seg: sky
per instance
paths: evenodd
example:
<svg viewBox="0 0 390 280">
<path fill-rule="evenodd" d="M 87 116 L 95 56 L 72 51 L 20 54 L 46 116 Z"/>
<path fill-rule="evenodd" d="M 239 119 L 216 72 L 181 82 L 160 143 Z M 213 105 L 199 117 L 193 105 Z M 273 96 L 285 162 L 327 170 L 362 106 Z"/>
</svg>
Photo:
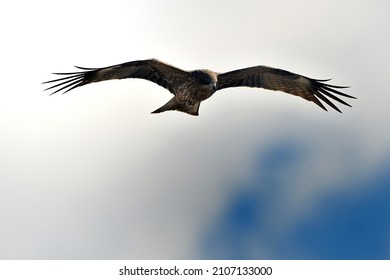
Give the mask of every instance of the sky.
<svg viewBox="0 0 390 280">
<path fill-rule="evenodd" d="M 390 33 L 389 2 L 380 0 L 368 1 L 337 0 L 321 1 L 202 1 L 121 1 L 47 1 L 6 1 L 0 5 L 1 50 L 0 131 L 0 259 L 390 259 L 390 137 L 388 105 L 390 101 L 389 66 Z M 238 88 L 225 89 L 201 104 L 199 117 L 176 112 L 149 114 L 171 99 L 170 92 L 145 80 L 106 81 L 79 88 L 64 95 L 58 94 L 50 96 L 42 82 L 55 78 L 51 73 L 73 71 L 73 66 L 100 67 L 155 57 L 185 70 L 205 68 L 220 72 L 258 65 L 268 65 L 319 79 L 332 78 L 331 84 L 351 86 L 343 91 L 358 98 L 349 102 L 353 107 L 339 106 L 343 113 L 323 111 L 314 104 L 294 96 L 262 89 Z"/>
</svg>

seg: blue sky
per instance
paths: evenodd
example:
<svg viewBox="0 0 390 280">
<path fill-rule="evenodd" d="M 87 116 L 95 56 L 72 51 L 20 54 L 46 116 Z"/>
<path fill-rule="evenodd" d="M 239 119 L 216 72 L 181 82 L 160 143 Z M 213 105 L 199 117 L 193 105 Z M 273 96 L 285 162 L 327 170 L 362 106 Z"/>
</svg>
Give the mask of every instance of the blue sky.
<svg viewBox="0 0 390 280">
<path fill-rule="evenodd" d="M 92 10 L 90 1 L 15 1 L 1 4 L 2 48 L 1 56 L 0 127 L 0 259 L 196 259 L 200 258 L 243 259 L 388 259 L 390 255 L 389 197 L 390 132 L 388 123 L 390 43 L 388 11 L 390 7 L 388 1 L 286 1 L 156 1 L 94 1 Z M 350 102 L 353 108 L 339 106 L 343 113 L 325 112 L 313 104 L 297 97 L 261 89 L 239 88 L 222 90 L 202 104 L 199 118 L 173 112 L 155 115 L 149 113 L 171 99 L 170 93 L 155 84 L 140 80 L 109 81 L 79 88 L 65 95 L 48 96 L 41 82 L 55 78 L 51 73 L 73 71 L 73 66 L 98 67 L 154 57 L 186 70 L 206 68 L 221 72 L 257 65 L 273 66 L 318 79 L 332 78 L 332 84 L 352 86 L 344 91 L 359 98 Z"/>
<path fill-rule="evenodd" d="M 296 223 L 287 231 L 278 229 L 278 214 L 273 215 L 272 210 L 279 194 L 289 187 L 289 175 L 280 177 L 280 173 L 289 173 L 296 168 L 294 164 L 300 161 L 305 152 L 299 147 L 292 147 L 288 142 L 272 148 L 258 165 L 259 170 L 263 170 L 267 177 L 260 176 L 249 182 L 247 191 L 238 192 L 218 219 L 219 223 L 212 226 L 209 232 L 205 233 L 205 243 L 204 253 L 207 258 L 218 259 L 252 259 L 260 256 L 263 249 L 270 254 L 262 256 L 271 259 L 389 259 L 389 239 L 390 225 L 388 214 L 390 210 L 389 198 L 390 194 L 389 184 L 390 180 L 388 171 L 390 160 L 386 163 L 373 174 L 363 174 L 360 183 L 353 179 L 342 183 L 338 186 L 342 189 L 353 186 L 357 191 L 324 195 L 316 207 L 303 219 Z M 281 204 L 277 207 L 283 209 L 285 205 Z M 360 191 L 367 188 L 369 191 Z"/>
</svg>

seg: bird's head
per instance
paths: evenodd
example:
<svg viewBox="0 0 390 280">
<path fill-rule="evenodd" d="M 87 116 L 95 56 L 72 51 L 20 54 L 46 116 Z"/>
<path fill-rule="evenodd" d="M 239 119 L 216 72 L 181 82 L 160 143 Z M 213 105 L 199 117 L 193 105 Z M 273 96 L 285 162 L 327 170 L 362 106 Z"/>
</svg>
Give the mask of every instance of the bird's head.
<svg viewBox="0 0 390 280">
<path fill-rule="evenodd" d="M 217 82 L 217 75 L 215 72 L 208 70 L 196 70 L 191 72 L 191 76 L 195 78 L 195 79 L 200 85 L 209 87 L 213 92 L 216 90 Z"/>
</svg>

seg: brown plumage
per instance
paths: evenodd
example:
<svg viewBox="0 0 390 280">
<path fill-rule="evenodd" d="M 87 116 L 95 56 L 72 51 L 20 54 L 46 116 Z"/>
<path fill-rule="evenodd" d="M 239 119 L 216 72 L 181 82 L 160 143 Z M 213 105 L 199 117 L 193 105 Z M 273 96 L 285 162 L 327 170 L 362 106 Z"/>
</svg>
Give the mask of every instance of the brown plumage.
<svg viewBox="0 0 390 280">
<path fill-rule="evenodd" d="M 230 87 L 237 87 L 241 86 L 263 88 L 287 93 L 301 97 L 316 104 L 323 109 L 327 110 L 320 100 L 324 102 L 337 111 L 341 112 L 332 102 L 330 98 L 344 105 L 352 107 L 336 95 L 349 98 L 356 98 L 336 90 L 345 87 L 326 84 L 327 80 L 319 80 L 313 79 L 283 70 L 264 66 L 258 66 L 246 68 L 224 73 L 218 73 L 208 70 L 203 70 L 185 71 L 159 61 L 154 59 L 129 62 L 102 68 L 90 68 L 76 67 L 84 71 L 69 73 L 53 73 L 60 75 L 65 75 L 65 77 L 45 82 L 46 83 L 56 83 L 45 90 L 56 89 L 52 94 L 62 91 L 65 93 L 77 87 L 96 82 L 114 79 L 136 78 L 145 79 L 155 83 L 169 90 L 174 96 L 168 103 L 151 113 L 158 113 L 170 110 L 176 110 L 193 115 L 198 115 L 200 103 L 213 95 L 215 91 Z"/>
</svg>

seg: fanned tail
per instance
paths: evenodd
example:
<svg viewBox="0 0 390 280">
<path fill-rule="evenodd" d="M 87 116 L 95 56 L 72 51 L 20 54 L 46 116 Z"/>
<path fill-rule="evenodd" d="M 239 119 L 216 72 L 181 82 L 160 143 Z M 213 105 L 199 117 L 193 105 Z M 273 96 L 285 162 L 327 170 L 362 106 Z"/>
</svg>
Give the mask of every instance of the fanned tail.
<svg viewBox="0 0 390 280">
<path fill-rule="evenodd" d="M 156 110 L 152 112 L 153 114 L 171 110 L 175 110 L 190 114 L 191 115 L 198 116 L 199 112 L 200 102 L 190 105 L 184 104 L 177 101 L 176 97 L 174 97 L 164 105 Z"/>
</svg>

